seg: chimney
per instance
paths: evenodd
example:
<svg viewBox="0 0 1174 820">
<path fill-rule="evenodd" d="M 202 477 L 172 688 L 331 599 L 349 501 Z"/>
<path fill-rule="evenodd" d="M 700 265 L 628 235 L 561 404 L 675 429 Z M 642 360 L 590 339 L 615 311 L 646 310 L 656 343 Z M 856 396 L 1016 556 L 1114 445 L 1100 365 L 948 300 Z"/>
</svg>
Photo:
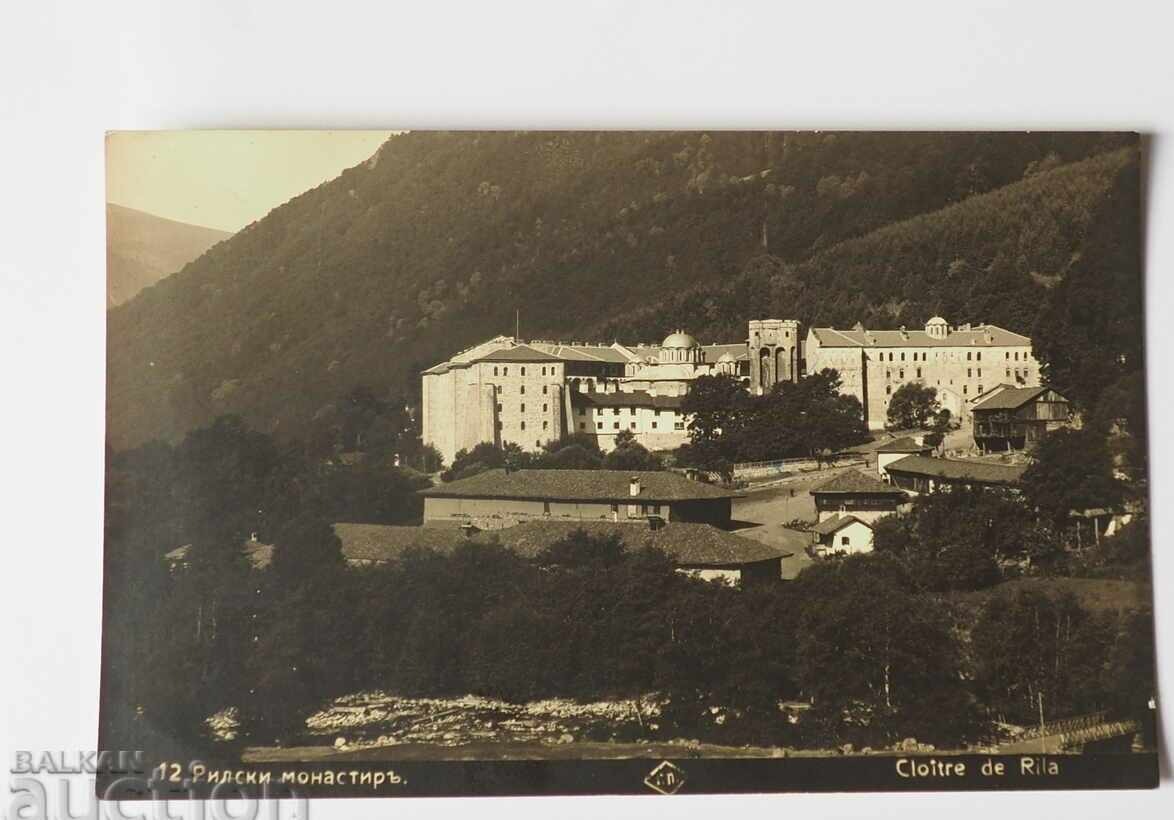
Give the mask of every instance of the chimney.
<svg viewBox="0 0 1174 820">
<path fill-rule="evenodd" d="M 638 476 L 633 476 L 630 478 L 629 489 L 629 495 L 633 497 L 640 495 L 641 489 L 640 480 Z"/>
</svg>

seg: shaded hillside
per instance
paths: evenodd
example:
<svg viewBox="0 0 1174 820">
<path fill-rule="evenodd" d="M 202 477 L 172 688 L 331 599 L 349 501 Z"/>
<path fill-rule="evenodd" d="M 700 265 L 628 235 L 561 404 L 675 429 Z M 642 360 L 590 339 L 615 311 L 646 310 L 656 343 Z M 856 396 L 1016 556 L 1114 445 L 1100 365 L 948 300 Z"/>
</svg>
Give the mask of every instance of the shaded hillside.
<svg viewBox="0 0 1174 820">
<path fill-rule="evenodd" d="M 671 305 L 674 294 L 742 282 L 747 264 L 765 250 L 794 266 L 850 248 L 842 242 L 927 211 L 934 211 L 1031 176 L 1031 185 L 1048 187 L 1056 172 L 1047 170 L 1134 141 L 1104 135 L 645 133 L 413 133 L 393 137 L 367 162 L 281 206 L 109 316 L 109 437 L 116 448 L 158 436 L 172 438 L 225 412 L 241 412 L 262 430 L 294 433 L 356 383 L 406 392 L 418 390 L 417 371 L 495 333 L 512 331 L 517 308 L 525 337 L 582 337 L 594 329 L 642 339 L 659 338 L 668 325 L 693 323 L 694 315 L 641 314 L 647 322 L 607 323 L 647 305 Z M 769 311 L 810 320 L 820 304 L 859 305 L 861 319 L 919 283 L 895 278 L 939 269 L 936 262 L 884 274 L 898 291 L 877 290 L 869 278 L 883 257 L 861 254 L 851 275 L 817 293 L 804 293 L 819 276 L 802 273 L 770 303 L 759 293 L 727 304 L 740 309 L 698 324 L 698 330 L 740 339 L 746 318 Z M 788 307 L 791 292 L 811 305 L 805 314 Z M 990 229 L 996 241 L 1006 227 L 998 221 Z"/>
<path fill-rule="evenodd" d="M 871 327 L 921 326 L 930 316 L 941 315 L 953 323 L 988 322 L 1030 334 L 1053 286 L 1078 267 L 1095 224 L 1102 223 L 1137 255 L 1139 233 L 1138 214 L 1118 204 L 1113 215 L 1101 208 L 1120 177 L 1132 180 L 1135 196 L 1138 156 L 1135 149 L 1126 148 L 1042 172 L 1010 185 L 831 246 L 801 262 L 789 263 L 772 254 L 759 254 L 735 278 L 696 286 L 675 296 L 599 323 L 592 332 L 607 338 L 651 338 L 669 324 L 686 326 L 702 339 L 744 339 L 748 315 L 797 318 L 806 325 L 853 326 L 857 321 Z M 1120 288 L 1140 296 L 1136 265 Z"/>
<path fill-rule="evenodd" d="M 109 203 L 106 208 L 107 242 L 107 308 L 113 307 L 128 301 L 144 288 L 177 271 L 203 253 L 211 246 L 229 237 L 232 233 L 162 218 L 145 212 Z"/>
</svg>

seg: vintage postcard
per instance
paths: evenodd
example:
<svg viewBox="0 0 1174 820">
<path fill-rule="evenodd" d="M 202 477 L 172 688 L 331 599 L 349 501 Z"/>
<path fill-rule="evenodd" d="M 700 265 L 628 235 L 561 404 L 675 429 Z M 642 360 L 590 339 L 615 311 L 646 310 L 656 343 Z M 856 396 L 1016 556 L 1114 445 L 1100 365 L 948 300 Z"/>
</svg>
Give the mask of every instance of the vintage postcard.
<svg viewBox="0 0 1174 820">
<path fill-rule="evenodd" d="M 1139 136 L 1128 133 L 550 132 L 191 132 L 119 132 L 108 135 L 108 356 L 101 748 L 135 751 L 97 781 L 104 797 L 498 795 L 1125 788 L 1155 787 L 1158 775 L 1149 517 Z"/>
</svg>

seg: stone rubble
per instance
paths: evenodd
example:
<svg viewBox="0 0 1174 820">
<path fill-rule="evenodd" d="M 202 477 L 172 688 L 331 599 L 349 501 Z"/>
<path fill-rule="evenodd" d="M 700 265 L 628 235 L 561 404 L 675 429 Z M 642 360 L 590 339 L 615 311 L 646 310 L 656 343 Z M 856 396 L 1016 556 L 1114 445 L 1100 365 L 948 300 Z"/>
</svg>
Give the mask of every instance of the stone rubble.
<svg viewBox="0 0 1174 820">
<path fill-rule="evenodd" d="M 660 714 L 662 704 L 650 696 L 636 700 L 578 702 L 566 699 L 549 699 L 518 704 L 472 695 L 455 698 L 409 698 L 376 691 L 357 693 L 338 698 L 328 707 L 310 716 L 305 722 L 310 735 L 333 737 L 335 749 L 348 750 L 412 743 L 458 746 L 476 742 L 536 742 L 559 745 L 572 743 L 586 734 L 605 739 L 621 732 L 631 734 L 658 726 L 648 721 Z"/>
</svg>

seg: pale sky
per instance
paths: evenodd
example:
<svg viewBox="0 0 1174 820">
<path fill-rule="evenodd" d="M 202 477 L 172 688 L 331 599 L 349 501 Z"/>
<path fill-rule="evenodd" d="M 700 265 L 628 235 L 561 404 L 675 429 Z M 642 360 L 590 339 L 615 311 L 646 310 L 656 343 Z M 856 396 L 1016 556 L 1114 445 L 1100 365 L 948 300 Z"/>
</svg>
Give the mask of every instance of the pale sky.
<svg viewBox="0 0 1174 820">
<path fill-rule="evenodd" d="M 345 169 L 365 161 L 392 133 L 385 131 L 146 131 L 142 132 L 113 132 L 107 135 L 107 201 L 174 220 L 234 232 L 297 195 L 339 175 Z"/>
</svg>

